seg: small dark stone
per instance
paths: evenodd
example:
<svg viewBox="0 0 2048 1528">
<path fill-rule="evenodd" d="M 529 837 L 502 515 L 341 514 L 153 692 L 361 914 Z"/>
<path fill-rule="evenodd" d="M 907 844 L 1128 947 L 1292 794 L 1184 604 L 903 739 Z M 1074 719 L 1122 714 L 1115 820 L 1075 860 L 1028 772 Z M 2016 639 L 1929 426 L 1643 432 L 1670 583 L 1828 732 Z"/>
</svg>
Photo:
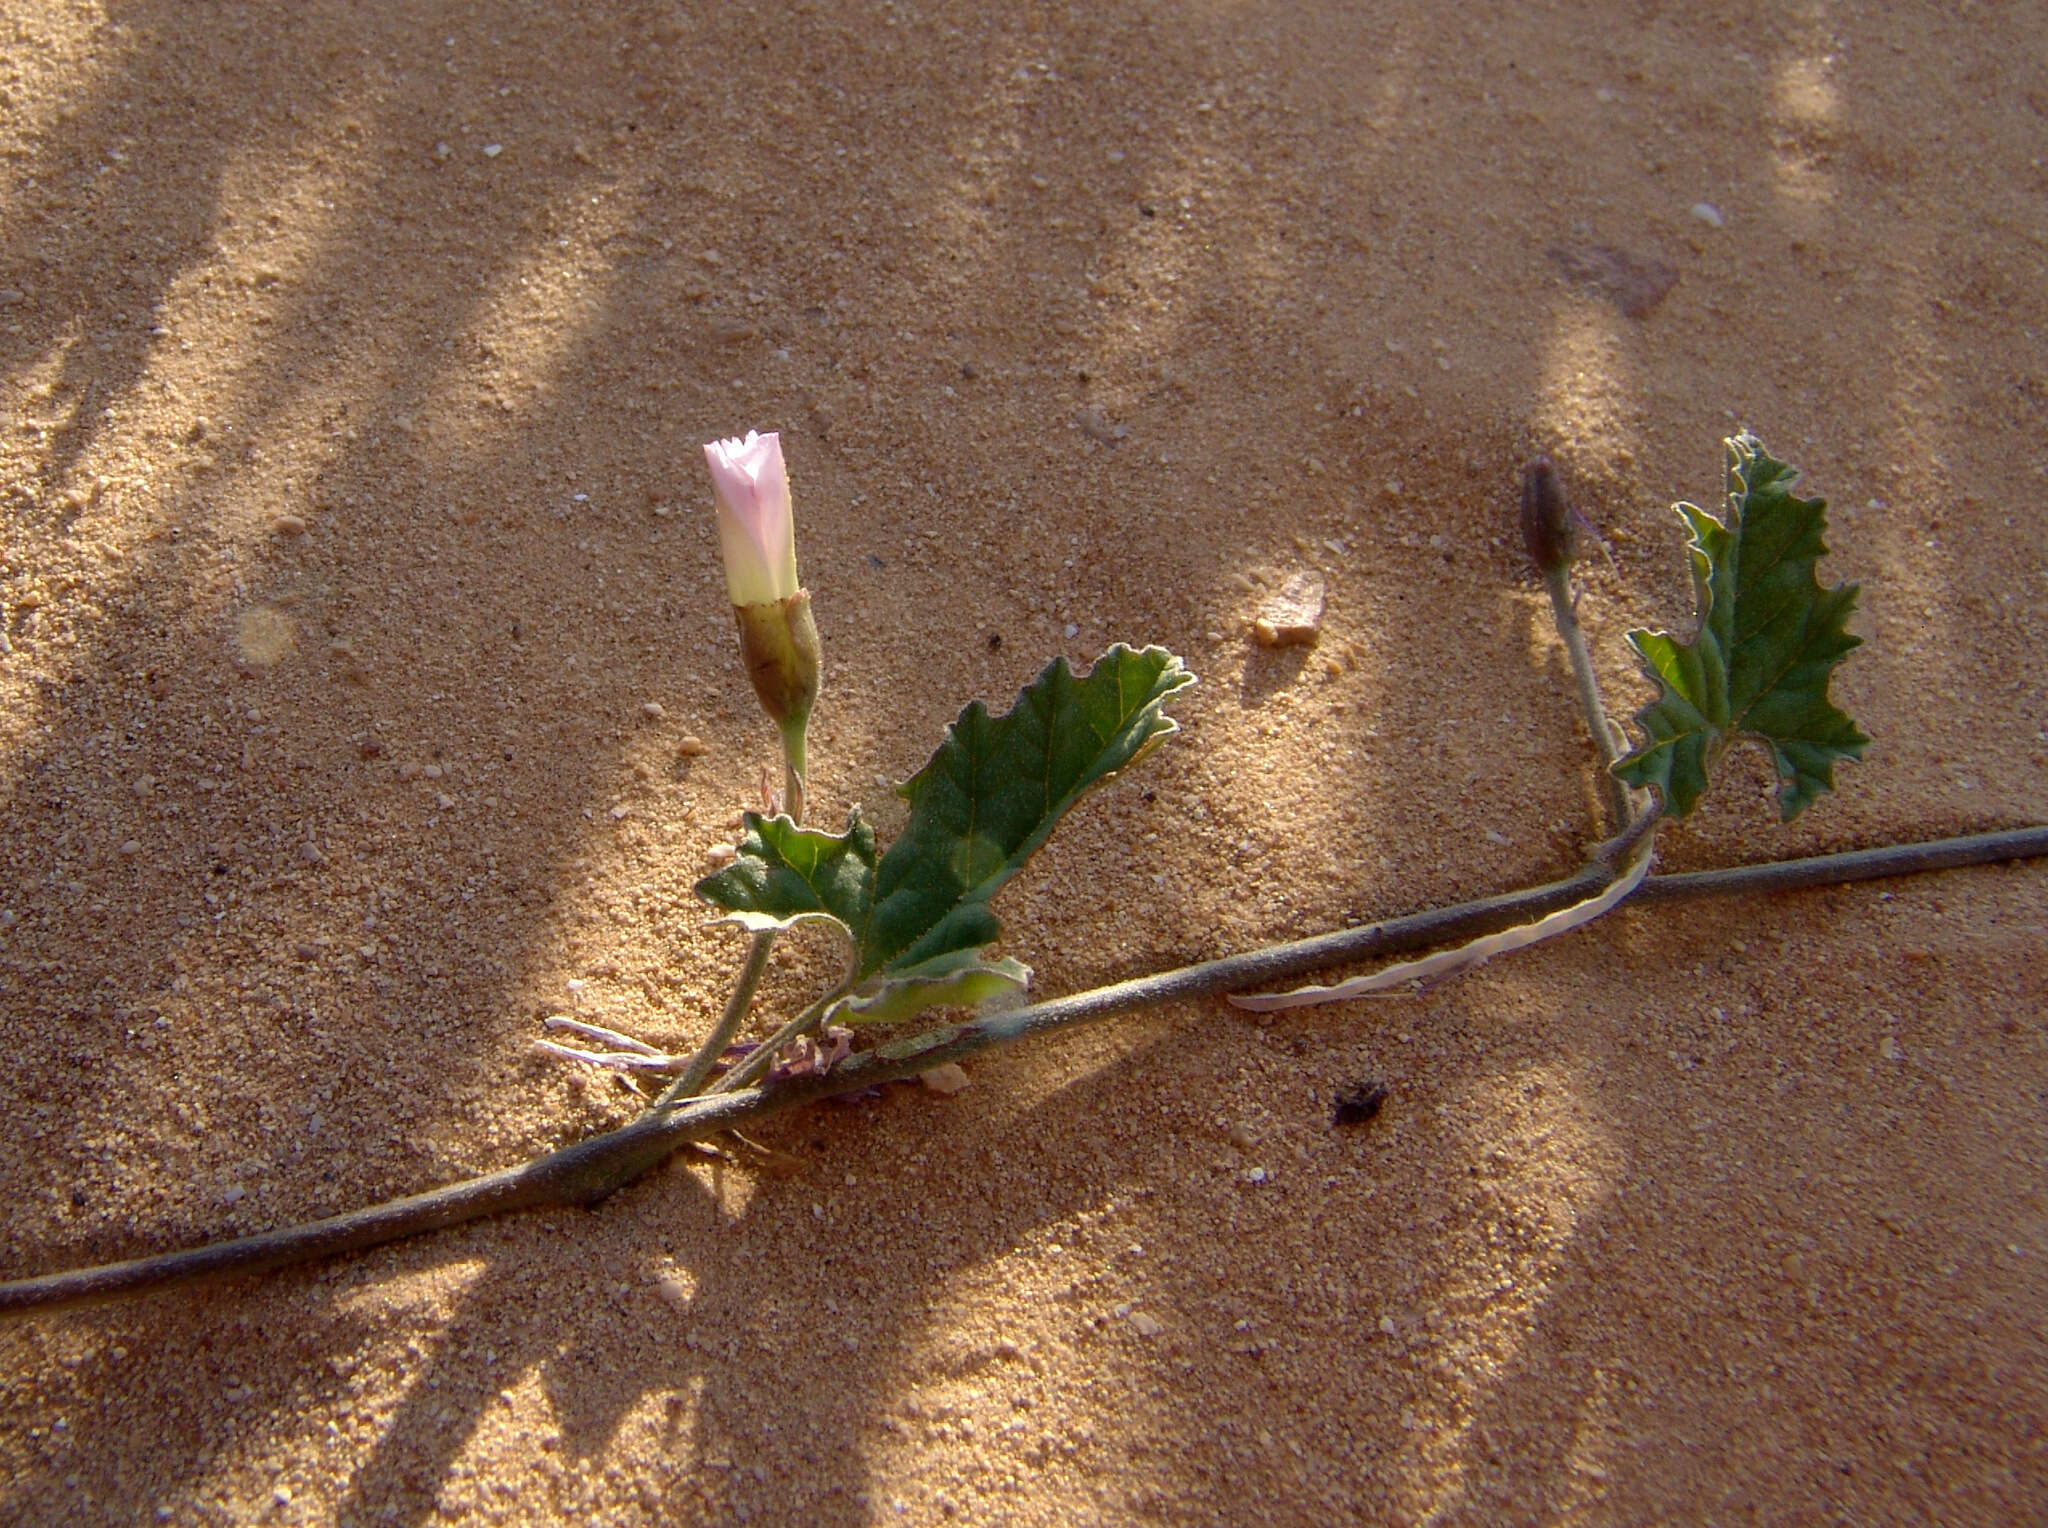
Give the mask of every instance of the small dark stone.
<svg viewBox="0 0 2048 1528">
<path fill-rule="evenodd" d="M 988 634 L 986 641 L 987 650 L 992 653 L 1000 650 L 1003 643 L 1002 634 L 993 631 Z"/>
<path fill-rule="evenodd" d="M 1386 1087 L 1375 1079 L 1366 1079 L 1337 1095 L 1333 1106 L 1332 1123 L 1338 1126 L 1355 1126 L 1370 1122 L 1377 1114 L 1388 1095 Z"/>
</svg>

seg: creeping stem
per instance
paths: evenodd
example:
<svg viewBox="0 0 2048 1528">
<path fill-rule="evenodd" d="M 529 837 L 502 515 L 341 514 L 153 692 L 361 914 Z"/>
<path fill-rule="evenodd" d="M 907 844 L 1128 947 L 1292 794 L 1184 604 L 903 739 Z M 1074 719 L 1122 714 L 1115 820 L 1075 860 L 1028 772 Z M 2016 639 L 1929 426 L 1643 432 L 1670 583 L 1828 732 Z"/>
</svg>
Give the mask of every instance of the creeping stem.
<svg viewBox="0 0 2048 1528">
<path fill-rule="evenodd" d="M 328 1219 L 153 1257 L 0 1283 L 0 1315 L 80 1305 L 209 1276 L 258 1272 L 358 1250 L 522 1208 L 594 1205 L 688 1144 L 820 1099 L 904 1078 L 992 1047 L 1144 1007 L 1281 983 L 1333 967 L 1480 935 L 1521 923 L 1594 896 L 1614 878 L 1624 836 L 1567 878 L 1523 891 L 1401 917 L 1146 976 L 982 1019 L 853 1056 L 826 1072 L 689 1099 L 513 1168 Z M 1630 901 L 1660 902 L 1789 890 L 2048 855 L 2048 825 L 1685 875 L 1651 876 Z"/>
</svg>

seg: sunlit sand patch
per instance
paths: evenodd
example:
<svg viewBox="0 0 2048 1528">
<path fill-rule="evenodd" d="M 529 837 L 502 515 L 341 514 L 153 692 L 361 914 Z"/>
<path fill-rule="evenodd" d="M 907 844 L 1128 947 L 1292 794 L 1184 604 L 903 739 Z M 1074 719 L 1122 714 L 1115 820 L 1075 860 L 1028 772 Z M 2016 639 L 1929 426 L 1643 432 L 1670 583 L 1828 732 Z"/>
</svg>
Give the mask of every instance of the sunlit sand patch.
<svg viewBox="0 0 2048 1528">
<path fill-rule="evenodd" d="M 394 1273 L 338 1295 L 336 1309 L 370 1324 L 375 1333 L 353 1359 L 355 1401 L 350 1419 L 358 1446 L 389 1432 L 396 1415 L 423 1378 L 435 1372 L 438 1341 L 465 1294 L 488 1271 L 486 1261 L 469 1258 L 409 1273 Z M 288 1504 L 295 1495 L 331 1478 L 344 1430 L 325 1407 L 295 1407 L 287 1395 L 270 1412 L 228 1435 L 230 1440 L 192 1480 L 179 1486 L 179 1499 L 217 1499 L 231 1505 L 239 1519 L 253 1520 Z M 250 1399 L 231 1385 L 226 1398 L 231 1406 Z"/>
<path fill-rule="evenodd" d="M 1867 586 L 1851 628 L 1877 640 L 1890 658 L 1920 664 L 1922 694 L 1955 700 L 1965 684 L 1958 672 L 1963 657 L 1950 637 L 1958 548 L 1918 512 L 1902 513 L 1905 507 L 1938 504 L 1958 491 L 1946 464 L 1954 443 L 1946 421 L 1959 414 L 1956 364 L 1938 348 L 1928 318 L 1940 289 L 1920 273 L 1947 270 L 1946 262 L 1928 248 L 1929 234 L 1913 239 L 1887 267 L 1891 380 L 1882 433 L 1870 459 L 1883 465 L 1877 498 L 1859 505 L 1843 491 L 1846 485 L 1803 478 L 1798 490 L 1830 499 L 1831 547 L 1855 550 L 1857 566 L 1883 576 Z M 1824 582 L 1849 575 L 1839 557 L 1820 565 Z"/>
<path fill-rule="evenodd" d="M 1485 1163 L 1504 1218 L 1522 1233 L 1518 1238 L 1501 1235 L 1501 1220 L 1483 1226 L 1490 1255 L 1446 1264 L 1431 1313 L 1444 1357 L 1437 1371 L 1447 1377 L 1425 1405 L 1404 1408 L 1402 1423 L 1408 1434 L 1406 1481 L 1428 1483 L 1426 1494 L 1408 1504 L 1417 1520 L 1426 1520 L 1457 1501 L 1466 1483 L 1468 1434 L 1494 1383 L 1519 1357 L 1526 1334 L 1547 1300 L 1559 1267 L 1582 1219 L 1608 1199 L 1626 1164 L 1616 1141 L 1584 1110 L 1572 1073 L 1557 1066 L 1526 1066 L 1511 1074 L 1485 1080 L 1450 1107 L 1447 1123 L 1462 1117 L 1470 1126 L 1461 1155 Z M 1589 1451 L 1598 1447 L 1591 1433 L 1581 1439 Z"/>
<path fill-rule="evenodd" d="M 1592 1373 L 1592 1393 L 1583 1401 L 1573 1422 L 1571 1446 L 1568 1455 L 1569 1472 L 1563 1481 L 1566 1499 L 1560 1503 L 1560 1517 L 1595 1505 L 1603 1495 L 1617 1443 L 1623 1438 L 1614 1397 L 1616 1381 L 1612 1371 L 1601 1367 Z"/>
<path fill-rule="evenodd" d="M 283 611 L 267 605 L 244 610 L 235 619 L 233 641 L 237 662 L 247 669 L 267 670 L 281 662 L 295 646 L 295 624 Z"/>
<path fill-rule="evenodd" d="M 517 413 L 522 397 L 551 395 L 557 374 L 600 317 L 618 273 L 614 257 L 605 251 L 607 241 L 630 234 L 641 197 L 635 186 L 591 183 L 586 177 L 567 184 L 552 201 L 556 224 L 562 231 L 552 240 L 535 240 L 520 258 L 506 261 L 496 292 L 480 305 L 474 340 L 492 360 L 497 402 L 502 413 Z"/>
<path fill-rule="evenodd" d="M 1836 124 L 1841 114 L 1840 96 L 1831 74 L 1832 59 L 1824 55 L 1789 58 L 1779 69 L 1775 83 L 1774 94 L 1781 120 L 1801 125 L 1824 127 Z"/>
<path fill-rule="evenodd" d="M 547 1392 L 542 1366 L 535 1365 L 505 1383 L 477 1412 L 467 1437 L 443 1469 L 434 1491 L 434 1511 L 447 1520 L 493 1521 L 521 1506 L 511 1482 L 529 1479 L 537 1451 L 563 1447 L 563 1428 Z M 623 1462 L 658 1496 L 681 1485 L 692 1470 L 703 1466 L 694 1439 L 703 1380 L 695 1377 L 685 1387 L 642 1394 L 603 1441 L 602 1455 Z M 730 1467 L 731 1460 L 721 1458 L 719 1467 Z M 529 1500 L 523 1503 L 530 1512 L 537 1505 Z"/>
<path fill-rule="evenodd" d="M 1540 433 L 1569 443 L 1586 456 L 1613 459 L 1623 451 L 1636 455 L 1637 437 L 1629 420 L 1633 382 L 1620 327 L 1626 321 L 1601 304 L 1588 300 L 1574 303 L 1560 314 L 1547 344 L 1541 368 L 1536 421 Z"/>
<path fill-rule="evenodd" d="M 449 1261 L 415 1271 L 395 1271 L 380 1275 L 361 1286 L 347 1289 L 335 1302 L 338 1309 L 346 1313 L 371 1318 L 404 1314 L 408 1322 L 450 1320 L 457 1302 L 487 1270 L 490 1264 L 481 1257 Z"/>
<path fill-rule="evenodd" d="M 1776 130 L 1774 137 L 1774 176 L 1779 194 L 1800 223 L 1812 224 L 1811 213 L 1833 205 L 1837 194 L 1835 176 L 1828 162 L 1827 147 L 1841 120 L 1841 100 L 1832 73 L 1831 55 L 1810 53 L 1788 57 L 1777 68 L 1771 87 Z"/>
<path fill-rule="evenodd" d="M 116 46 L 108 47 L 107 6 L 83 0 L 75 4 L 10 7 L 10 34 L 7 52 L 9 109 L 16 139 L 26 142 L 62 137 L 77 118 L 80 105 L 105 80 L 132 66 L 119 44 L 127 29 L 114 28 Z M 16 227 L 14 201 L 21 182 L 12 174 L 0 182 L 0 216 Z M 26 112 L 22 103 L 34 103 L 38 110 Z"/>
</svg>

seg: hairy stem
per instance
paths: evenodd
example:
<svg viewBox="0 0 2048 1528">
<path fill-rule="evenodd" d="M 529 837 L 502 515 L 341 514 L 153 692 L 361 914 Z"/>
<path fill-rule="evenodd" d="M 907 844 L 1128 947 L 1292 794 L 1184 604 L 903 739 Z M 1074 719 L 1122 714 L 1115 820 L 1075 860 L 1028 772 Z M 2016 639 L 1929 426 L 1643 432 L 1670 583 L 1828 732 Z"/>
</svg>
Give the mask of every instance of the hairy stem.
<svg viewBox="0 0 2048 1528">
<path fill-rule="evenodd" d="M 678 1077 L 666 1088 L 652 1107 L 667 1110 L 684 1098 L 695 1096 L 744 1023 L 753 998 L 766 971 L 777 935 L 771 929 L 753 936 L 743 967 L 720 1019 Z M 785 806 L 793 821 L 802 822 L 804 807 L 805 729 L 801 723 L 782 729 L 785 759 Z"/>
<path fill-rule="evenodd" d="M 764 974 L 776 939 L 772 930 L 753 935 L 743 968 L 719 1021 L 685 1067 L 652 1107 L 668 1110 L 681 1100 L 696 1095 L 742 1025 Z"/>
<path fill-rule="evenodd" d="M 1556 628 L 1565 646 L 1575 679 L 1581 711 L 1596 750 L 1600 778 L 1614 829 L 1618 830 L 1631 820 L 1631 805 L 1626 785 L 1612 771 L 1620 756 L 1582 631 L 1577 619 L 1566 561 L 1542 570 Z"/>
<path fill-rule="evenodd" d="M 907 1077 L 982 1050 L 1135 1009 L 1291 980 L 1318 970 L 1503 929 L 1596 895 L 1616 875 L 1613 862 L 1596 859 L 1565 879 L 1521 891 L 1336 932 L 1142 977 L 917 1036 L 856 1055 L 828 1072 L 688 1100 L 516 1167 L 336 1217 L 189 1250 L 0 1284 L 0 1315 L 78 1305 L 209 1276 L 252 1273 L 345 1253 L 517 1209 L 594 1204 L 655 1166 L 686 1144 L 823 1098 Z M 1657 902 L 1786 890 L 2048 855 L 2048 826 L 1706 872 L 1650 877 L 1631 900 Z"/>
</svg>

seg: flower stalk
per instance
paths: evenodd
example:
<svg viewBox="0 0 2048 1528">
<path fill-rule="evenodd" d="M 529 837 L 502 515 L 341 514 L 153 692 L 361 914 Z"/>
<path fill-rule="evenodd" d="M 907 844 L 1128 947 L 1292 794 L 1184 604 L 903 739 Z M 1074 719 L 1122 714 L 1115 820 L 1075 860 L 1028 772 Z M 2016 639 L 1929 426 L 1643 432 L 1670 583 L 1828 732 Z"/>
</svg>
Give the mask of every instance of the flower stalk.
<svg viewBox="0 0 2048 1528">
<path fill-rule="evenodd" d="M 1576 612 L 1576 598 L 1570 586 L 1570 568 L 1577 551 L 1576 527 L 1559 472 L 1548 458 L 1540 455 L 1524 473 L 1521 514 L 1525 544 L 1545 583 L 1557 631 L 1564 642 L 1576 684 L 1581 711 L 1595 747 L 1602 789 L 1614 832 L 1627 828 L 1635 814 L 1628 787 L 1612 772 L 1620 754 Z"/>
</svg>

